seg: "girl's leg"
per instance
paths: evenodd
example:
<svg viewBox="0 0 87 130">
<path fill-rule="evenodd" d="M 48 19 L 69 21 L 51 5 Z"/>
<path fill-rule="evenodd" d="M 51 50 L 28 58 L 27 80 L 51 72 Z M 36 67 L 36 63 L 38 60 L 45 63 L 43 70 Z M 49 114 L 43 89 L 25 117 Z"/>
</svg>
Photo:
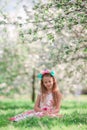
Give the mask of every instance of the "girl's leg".
<svg viewBox="0 0 87 130">
<path fill-rule="evenodd" d="M 12 121 L 19 121 L 24 119 L 30 116 L 30 117 L 33 116 L 34 111 L 28 111 L 21 114 L 18 114 L 18 115 L 10 118 L 9 120 Z"/>
</svg>

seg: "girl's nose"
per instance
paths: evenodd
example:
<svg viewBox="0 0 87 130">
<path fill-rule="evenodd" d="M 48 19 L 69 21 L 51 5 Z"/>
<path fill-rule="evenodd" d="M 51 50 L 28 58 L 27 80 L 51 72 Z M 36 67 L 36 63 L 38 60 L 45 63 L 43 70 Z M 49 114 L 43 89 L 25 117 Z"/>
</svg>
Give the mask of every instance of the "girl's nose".
<svg viewBox="0 0 87 130">
<path fill-rule="evenodd" d="M 47 86 L 50 86 L 50 83 L 48 83 Z"/>
</svg>

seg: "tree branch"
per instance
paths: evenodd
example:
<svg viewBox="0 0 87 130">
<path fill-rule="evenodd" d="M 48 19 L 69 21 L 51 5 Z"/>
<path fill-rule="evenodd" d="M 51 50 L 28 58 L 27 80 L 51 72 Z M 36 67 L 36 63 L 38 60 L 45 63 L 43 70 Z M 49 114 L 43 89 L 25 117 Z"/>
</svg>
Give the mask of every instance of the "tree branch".
<svg viewBox="0 0 87 130">
<path fill-rule="evenodd" d="M 79 56 L 71 58 L 71 60 L 77 60 L 82 59 L 87 60 L 87 56 Z"/>
</svg>

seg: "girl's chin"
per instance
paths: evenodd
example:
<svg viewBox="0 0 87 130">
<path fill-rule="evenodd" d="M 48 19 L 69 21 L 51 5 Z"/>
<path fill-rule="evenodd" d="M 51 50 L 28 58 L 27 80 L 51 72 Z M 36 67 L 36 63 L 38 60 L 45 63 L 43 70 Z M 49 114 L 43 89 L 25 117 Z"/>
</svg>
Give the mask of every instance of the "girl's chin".
<svg viewBox="0 0 87 130">
<path fill-rule="evenodd" d="M 51 87 L 47 87 L 47 90 L 51 90 L 52 88 Z"/>
</svg>

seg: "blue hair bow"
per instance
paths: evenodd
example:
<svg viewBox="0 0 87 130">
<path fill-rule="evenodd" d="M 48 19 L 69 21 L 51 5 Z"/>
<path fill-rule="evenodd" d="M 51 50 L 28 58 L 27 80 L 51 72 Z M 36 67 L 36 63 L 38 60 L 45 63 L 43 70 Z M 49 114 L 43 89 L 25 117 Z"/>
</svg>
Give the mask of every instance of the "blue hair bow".
<svg viewBox="0 0 87 130">
<path fill-rule="evenodd" d="M 42 74 L 38 74 L 38 78 L 41 79 L 42 79 Z"/>
<path fill-rule="evenodd" d="M 41 79 L 43 78 L 41 77 L 45 74 L 51 74 L 53 77 L 55 74 L 55 72 L 53 71 L 49 72 L 51 71 L 46 70 L 42 72 L 43 73 L 38 74 L 38 78 Z"/>
<path fill-rule="evenodd" d="M 56 72 L 52 71 L 49 73 L 53 76 L 56 74 L 54 73 Z"/>
</svg>

